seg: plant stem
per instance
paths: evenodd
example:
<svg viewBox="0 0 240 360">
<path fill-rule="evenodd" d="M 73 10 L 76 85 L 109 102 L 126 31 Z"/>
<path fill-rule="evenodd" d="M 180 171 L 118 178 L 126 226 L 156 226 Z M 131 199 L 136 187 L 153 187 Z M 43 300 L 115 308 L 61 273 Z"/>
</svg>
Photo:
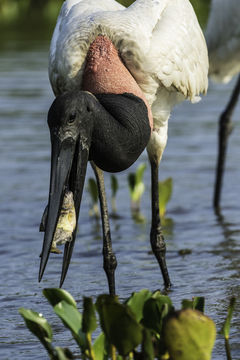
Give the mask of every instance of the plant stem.
<svg viewBox="0 0 240 360">
<path fill-rule="evenodd" d="M 112 360 L 116 360 L 116 349 L 114 345 L 111 345 L 111 356 Z"/>
<path fill-rule="evenodd" d="M 95 360 L 95 355 L 92 347 L 91 334 L 89 331 L 86 335 L 87 342 L 87 346 L 89 351 L 89 359 L 91 360 Z"/>
</svg>

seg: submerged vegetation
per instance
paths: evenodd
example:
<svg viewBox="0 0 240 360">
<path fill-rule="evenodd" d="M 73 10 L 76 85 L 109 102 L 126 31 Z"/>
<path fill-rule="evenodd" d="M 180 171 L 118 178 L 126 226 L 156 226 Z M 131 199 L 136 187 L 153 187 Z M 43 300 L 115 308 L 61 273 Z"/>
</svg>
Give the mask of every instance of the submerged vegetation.
<svg viewBox="0 0 240 360">
<path fill-rule="evenodd" d="M 183 299 L 181 310 L 175 310 L 171 300 L 168 296 L 162 294 L 158 291 L 152 293 L 148 290 L 142 290 L 138 293 L 134 293 L 122 304 L 116 296 L 106 295 L 100 295 L 94 304 L 92 298 L 83 297 L 83 310 L 82 314 L 78 311 L 75 300 L 69 293 L 62 289 L 52 289 L 44 289 L 43 293 L 66 328 L 69 329 L 80 350 L 81 355 L 77 356 L 68 348 L 54 347 L 53 342 L 53 330 L 43 315 L 28 309 L 21 308 L 19 311 L 29 329 L 40 341 L 45 348 L 51 360 L 64 360 L 78 358 L 94 360 L 117 359 L 151 360 L 156 359 L 162 360 L 166 359 L 173 360 L 188 360 L 191 353 L 191 360 L 210 360 L 216 336 L 216 327 L 213 321 L 203 313 L 204 309 L 204 298 L 196 297 L 191 300 Z M 231 299 L 226 321 L 223 327 L 225 338 L 229 339 L 230 323 L 235 301 Z M 92 336 L 98 326 L 99 322 L 102 332 L 94 336 L 95 340 L 92 340 Z M 231 359 L 230 347 L 228 342 L 227 359 Z"/>
</svg>

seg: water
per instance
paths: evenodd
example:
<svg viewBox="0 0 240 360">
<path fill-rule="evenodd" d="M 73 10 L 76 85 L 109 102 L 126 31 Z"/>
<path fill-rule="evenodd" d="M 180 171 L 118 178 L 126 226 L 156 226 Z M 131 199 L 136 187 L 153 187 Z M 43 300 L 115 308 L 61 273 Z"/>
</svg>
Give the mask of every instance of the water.
<svg viewBox="0 0 240 360">
<path fill-rule="evenodd" d="M 77 354 L 77 349 L 69 333 L 65 331 L 42 294 L 43 287 L 57 287 L 59 283 L 62 257 L 51 255 L 42 283 L 37 282 L 42 236 L 37 230 L 48 196 L 50 160 L 50 144 L 46 118 L 47 111 L 53 99 L 47 76 L 47 44 L 31 44 L 27 47 L 11 42 L 1 51 L 0 68 L 0 200 L 0 256 L 0 271 L 1 275 L 0 292 L 1 319 L 0 326 L 0 359 L 47 359 L 45 351 L 35 337 L 30 334 L 18 312 L 19 307 L 26 307 L 42 313 L 54 327 L 55 345 L 68 346 Z M 222 201 L 222 217 L 217 217 L 212 208 L 212 199 L 216 153 L 217 125 L 216 120 L 228 98 L 234 82 L 226 86 L 211 84 L 208 95 L 202 102 L 194 106 L 186 102 L 175 109 L 169 123 L 169 141 L 160 167 L 160 178 L 173 177 L 174 191 L 168 207 L 167 217 L 171 219 L 172 225 L 166 233 L 167 245 L 167 261 L 172 281 L 174 285 L 170 295 L 178 309 L 182 299 L 194 296 L 206 296 L 206 314 L 213 318 L 219 331 L 222 324 L 230 297 L 234 294 L 238 299 L 232 323 L 230 340 L 233 360 L 240 360 L 240 323 L 239 319 L 240 271 L 239 261 L 240 253 L 240 206 L 238 201 L 240 192 L 239 139 L 239 105 L 234 116 L 235 129 L 230 140 Z M 120 218 L 111 220 L 113 244 L 118 260 L 116 275 L 117 293 L 124 299 L 132 292 L 145 288 L 153 290 L 163 287 L 161 275 L 155 260 L 149 252 L 150 210 L 150 169 L 148 164 L 144 179 L 146 186 L 141 208 L 146 220 L 145 224 L 136 224 L 131 215 L 126 175 L 142 162 L 148 160 L 145 152 L 134 167 L 118 176 L 120 187 L 117 196 L 117 208 Z M 83 295 L 96 297 L 107 290 L 107 283 L 102 266 L 101 225 L 89 216 L 90 199 L 85 187 L 81 209 L 78 235 L 70 268 L 64 286 L 77 300 L 80 306 Z M 226 359 L 223 339 L 218 335 L 212 358 L 216 360 Z M 177 251 L 187 248 L 193 250 L 190 255 L 180 256 Z M 110 199 L 109 175 L 105 175 L 107 192 Z M 87 177 L 94 176 L 89 166 Z"/>
</svg>

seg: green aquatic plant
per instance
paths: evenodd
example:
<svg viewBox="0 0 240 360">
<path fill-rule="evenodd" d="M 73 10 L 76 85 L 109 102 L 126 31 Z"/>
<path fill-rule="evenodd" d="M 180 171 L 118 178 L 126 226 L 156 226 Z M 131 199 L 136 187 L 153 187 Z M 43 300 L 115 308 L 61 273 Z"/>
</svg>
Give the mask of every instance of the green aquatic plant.
<svg viewBox="0 0 240 360">
<path fill-rule="evenodd" d="M 60 289 L 44 289 L 43 293 L 67 329 L 69 329 L 81 352 L 81 359 L 100 360 L 105 360 L 110 358 L 114 360 L 134 359 L 155 360 L 153 359 L 189 360 L 189 353 L 191 353 L 191 360 L 199 359 L 204 360 L 210 359 L 216 333 L 214 322 L 197 309 L 203 309 L 203 298 L 197 298 L 183 301 L 184 305 L 181 310 L 176 311 L 170 298 L 159 291 L 153 292 L 145 289 L 133 294 L 125 301 L 121 303 L 116 295 L 99 295 L 95 303 L 88 297 L 84 297 L 82 315 L 78 310 L 75 301 L 69 293 Z M 21 308 L 19 311 L 29 329 L 42 343 L 52 360 L 65 360 L 73 358 L 72 352 L 68 349 L 52 346 L 53 336 L 51 327 L 43 316 L 31 310 Z M 99 322 L 102 332 L 94 336 L 94 342 L 92 335 L 97 328 Z"/>
<path fill-rule="evenodd" d="M 160 217 L 163 218 L 165 217 L 166 211 L 166 207 L 170 199 L 171 199 L 173 186 L 173 182 L 172 178 L 168 178 L 163 181 L 159 181 L 158 185 L 159 189 L 159 207 Z"/>
<path fill-rule="evenodd" d="M 230 329 L 230 325 L 234 309 L 236 301 L 236 297 L 232 297 L 229 304 L 227 316 L 225 321 L 220 332 L 224 337 L 225 339 L 225 347 L 227 356 L 227 360 L 232 360 L 230 349 L 229 338 Z"/>
<path fill-rule="evenodd" d="M 89 178 L 88 181 L 87 191 L 89 192 L 91 200 L 91 207 L 89 211 L 90 216 L 93 216 L 97 218 L 100 218 L 100 214 L 98 204 L 98 190 L 96 180 L 93 178 Z"/>
<path fill-rule="evenodd" d="M 115 216 L 116 216 L 117 212 L 116 201 L 116 195 L 119 188 L 118 181 L 115 175 L 111 175 L 111 199 L 112 211 L 112 215 Z"/>
<path fill-rule="evenodd" d="M 128 184 L 131 201 L 131 209 L 133 218 L 138 222 L 144 222 L 144 219 L 145 220 L 143 216 L 140 212 L 140 202 L 142 197 L 145 190 L 145 186 L 143 182 L 143 176 L 146 169 L 146 165 L 145 163 L 141 163 L 137 168 L 135 173 L 130 173 L 128 176 Z"/>
</svg>

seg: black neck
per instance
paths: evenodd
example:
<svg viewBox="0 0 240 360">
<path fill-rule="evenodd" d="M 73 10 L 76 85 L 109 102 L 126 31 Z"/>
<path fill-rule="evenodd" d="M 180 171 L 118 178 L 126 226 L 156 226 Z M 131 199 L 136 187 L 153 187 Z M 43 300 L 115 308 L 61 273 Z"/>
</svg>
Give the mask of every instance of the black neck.
<svg viewBox="0 0 240 360">
<path fill-rule="evenodd" d="M 99 108 L 96 112 L 96 118 L 94 115 L 94 124 L 92 136 L 92 142 L 90 150 L 90 159 L 94 161 L 98 167 L 105 171 L 114 172 L 125 170 L 135 162 L 147 145 L 150 137 L 151 131 L 149 123 L 147 107 L 141 99 L 132 94 L 123 93 L 125 94 L 99 94 L 95 95 L 100 103 Z"/>
</svg>

